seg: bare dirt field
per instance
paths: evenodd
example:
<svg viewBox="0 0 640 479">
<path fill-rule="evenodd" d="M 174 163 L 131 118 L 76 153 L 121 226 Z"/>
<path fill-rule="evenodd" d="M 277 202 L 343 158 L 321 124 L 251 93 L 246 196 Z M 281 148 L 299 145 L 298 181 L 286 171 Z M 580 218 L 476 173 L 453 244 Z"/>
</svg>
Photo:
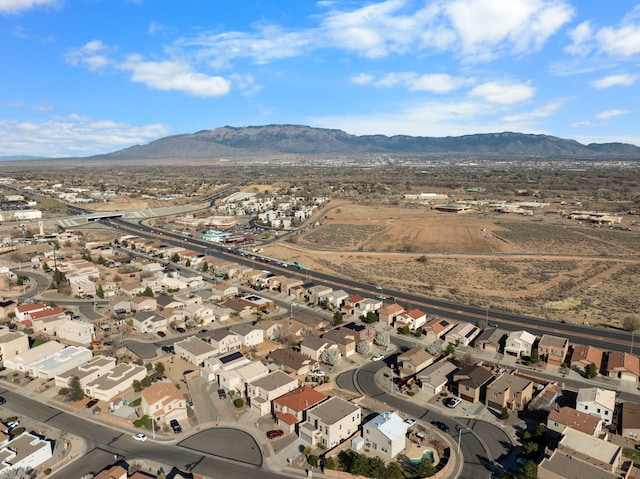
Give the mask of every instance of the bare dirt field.
<svg viewBox="0 0 640 479">
<path fill-rule="evenodd" d="M 601 323 L 619 327 L 626 316 L 634 315 L 636 298 L 640 296 L 640 284 L 636 279 L 640 269 L 640 237 L 637 233 L 583 225 L 538 213 L 532 217 L 483 215 L 472 213 L 458 215 L 438 212 L 424 207 L 411 209 L 343 204 L 330 207 L 317 226 L 265 250 L 265 254 L 288 261 L 296 260 L 310 268 L 355 278 L 387 287 L 495 309 L 501 309 L 570 322 Z"/>
</svg>

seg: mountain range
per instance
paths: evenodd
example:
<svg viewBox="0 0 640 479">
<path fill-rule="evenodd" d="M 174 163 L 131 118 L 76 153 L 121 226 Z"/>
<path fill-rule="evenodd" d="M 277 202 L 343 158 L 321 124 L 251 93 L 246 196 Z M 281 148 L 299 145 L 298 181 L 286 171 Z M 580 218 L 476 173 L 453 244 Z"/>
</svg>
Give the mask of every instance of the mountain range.
<svg viewBox="0 0 640 479">
<path fill-rule="evenodd" d="M 288 155 L 314 156 L 321 155 L 367 155 L 453 157 L 500 159 L 564 159 L 587 160 L 640 160 L 640 147 L 626 143 L 582 144 L 574 140 L 545 135 L 529 134 L 509 132 L 469 135 L 454 137 L 429 137 L 369 135 L 356 136 L 337 129 L 327 129 L 296 125 L 268 125 L 264 126 L 233 127 L 227 126 L 215 129 L 165 137 L 143 145 L 137 145 L 107 154 L 94 156 L 90 159 L 125 160 L 182 159 L 186 160 L 255 158 Z"/>
</svg>

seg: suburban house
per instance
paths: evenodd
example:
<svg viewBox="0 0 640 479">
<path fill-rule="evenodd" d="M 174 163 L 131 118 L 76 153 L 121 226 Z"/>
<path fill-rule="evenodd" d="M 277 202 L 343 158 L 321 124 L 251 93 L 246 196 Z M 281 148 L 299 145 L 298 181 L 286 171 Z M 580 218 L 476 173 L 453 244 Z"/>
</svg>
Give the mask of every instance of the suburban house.
<svg viewBox="0 0 640 479">
<path fill-rule="evenodd" d="M 236 334 L 240 339 L 243 347 L 251 348 L 256 346 L 260 344 L 264 341 L 264 331 L 261 329 L 249 324 L 237 324 L 229 327 L 229 331 Z"/>
<path fill-rule="evenodd" d="M 383 304 L 381 300 L 377 299 L 369 298 L 365 298 L 358 303 L 358 308 L 357 313 L 365 318 L 369 312 L 376 312 Z"/>
<path fill-rule="evenodd" d="M 442 339 L 446 333 L 455 327 L 455 323 L 445 318 L 441 317 L 436 317 L 429 320 L 423 327 L 423 334 L 426 333 L 427 340 L 432 342 L 438 339 Z"/>
<path fill-rule="evenodd" d="M 209 341 L 212 347 L 217 350 L 218 353 L 224 353 L 234 349 L 239 349 L 242 345 L 242 340 L 240 336 L 226 329 L 216 329 L 209 337 Z"/>
<path fill-rule="evenodd" d="M 289 432 L 294 432 L 296 424 L 306 419 L 305 411 L 327 399 L 326 395 L 319 391 L 306 385 L 304 385 L 273 400 L 273 406 L 276 417 L 277 423 Z"/>
<path fill-rule="evenodd" d="M 614 409 L 615 411 L 615 404 L 616 392 L 611 390 L 607 390 L 595 387 L 583 388 L 578 389 L 576 404 L 576 410 L 593 415 L 602 419 L 606 425 L 612 424 Z"/>
<path fill-rule="evenodd" d="M 299 426 L 299 438 L 313 446 L 321 444 L 330 449 L 343 441 L 347 439 L 359 429 L 361 418 L 361 408 L 339 397 L 333 397 L 315 406 L 307 411 L 307 420 Z"/>
<path fill-rule="evenodd" d="M 413 330 L 420 328 L 426 324 L 426 314 L 418 309 L 413 309 L 396 315 L 395 324 L 396 327 L 402 327 L 406 326 Z"/>
<path fill-rule="evenodd" d="M 211 322 L 215 322 L 217 321 L 221 322 L 225 322 L 229 320 L 234 313 L 232 309 L 224 307 L 220 305 L 214 304 L 210 304 L 208 305 L 204 305 L 211 309 L 212 317 Z"/>
<path fill-rule="evenodd" d="M 487 386 L 486 395 L 486 405 L 495 409 L 501 409 L 505 407 L 515 411 L 523 410 L 533 395 L 533 382 L 517 375 L 505 372 Z"/>
<path fill-rule="evenodd" d="M 378 317 L 380 322 L 391 326 L 394 325 L 395 320 L 397 316 L 405 311 L 404 307 L 396 303 L 391 303 L 381 307 L 378 311 Z"/>
<path fill-rule="evenodd" d="M 55 376 L 55 383 L 56 387 L 68 387 L 70 379 L 73 377 L 77 377 L 82 387 L 86 384 L 106 374 L 116 366 L 116 358 L 108 356 L 95 356 L 90 361 L 60 373 Z"/>
<path fill-rule="evenodd" d="M 611 473 L 615 472 L 620 466 L 622 462 L 622 447 L 616 444 L 611 443 L 574 429 L 567 428 L 557 447 L 558 451 L 572 457 L 577 461 L 582 461 L 601 470 Z M 597 477 L 594 474 L 583 477 Z"/>
<path fill-rule="evenodd" d="M 293 290 L 303 285 L 303 281 L 297 278 L 288 278 L 280 283 L 280 292 L 290 296 Z"/>
<path fill-rule="evenodd" d="M 195 335 L 173 343 L 175 354 L 187 361 L 199 367 L 203 365 L 205 360 L 218 352 L 216 348 L 196 336 Z"/>
<path fill-rule="evenodd" d="M 356 353 L 356 348 L 357 344 L 356 339 L 356 335 L 352 331 L 339 328 L 328 331 L 328 332 L 323 335 L 323 339 L 331 341 L 337 345 L 343 357 L 347 358 Z"/>
<path fill-rule="evenodd" d="M 344 315 L 354 315 L 358 309 L 361 301 L 365 298 L 358 294 L 352 294 L 347 297 L 344 301 L 344 303 L 342 307 L 342 311 Z"/>
<path fill-rule="evenodd" d="M 343 290 L 333 290 L 326 296 L 327 306 L 328 306 L 334 309 L 340 309 L 349 295 Z"/>
<path fill-rule="evenodd" d="M 519 331 L 514 331 L 508 335 L 504 349 L 504 353 L 519 357 L 529 357 L 531 353 L 536 340 L 536 337 L 532 334 L 526 331 L 521 330 Z"/>
<path fill-rule="evenodd" d="M 640 375 L 640 360 L 637 356 L 624 352 L 614 351 L 616 352 L 609 352 L 606 368 L 607 374 L 608 376 L 633 382 L 637 382 Z"/>
<path fill-rule="evenodd" d="M 187 409 L 186 400 L 184 396 L 173 384 L 158 382 L 146 388 L 141 391 L 141 405 L 143 413 L 151 417 L 160 425 L 168 425 L 171 420 L 182 420 L 187 419 Z"/>
<path fill-rule="evenodd" d="M 4 359 L 4 366 L 9 370 L 20 371 L 18 372 L 28 373 L 30 365 L 42 359 L 53 355 L 64 348 L 64 345 L 56 341 L 50 341 L 16 355 Z"/>
<path fill-rule="evenodd" d="M 131 305 L 129 299 L 119 298 L 115 298 L 109 301 L 109 310 L 117 314 L 127 314 L 131 312 Z"/>
<path fill-rule="evenodd" d="M 460 322 L 448 332 L 444 336 L 446 342 L 456 345 L 464 346 L 464 347 L 468 346 L 475 337 L 480 333 L 480 329 L 476 326 L 470 323 L 464 322 Z"/>
<path fill-rule="evenodd" d="M 397 413 L 386 411 L 379 414 L 369 421 L 363 424 L 362 433 L 362 437 L 366 444 L 370 444 L 370 448 L 386 457 L 393 458 L 405 448 L 407 430 L 408 426 Z"/>
<path fill-rule="evenodd" d="M 6 327 L 0 327 L 0 367 L 7 358 L 12 358 L 29 350 L 29 337 L 25 334 L 21 332 L 14 332 Z"/>
<path fill-rule="evenodd" d="M 372 343 L 375 339 L 377 333 L 375 328 L 369 325 L 362 324 L 353 322 L 351 322 L 341 326 L 339 329 L 349 333 L 354 334 L 355 338 L 357 344 L 361 342 L 365 342 Z"/>
<path fill-rule="evenodd" d="M 227 283 L 217 283 L 213 285 L 212 294 L 212 299 L 217 300 L 221 300 L 227 298 L 231 298 L 235 297 L 238 293 L 238 289 L 237 287 Z"/>
<path fill-rule="evenodd" d="M 569 344 L 569 340 L 566 338 L 545 334 L 541 338 L 538 345 L 538 352 L 540 359 L 551 365 L 560 366 L 564 363 L 568 354 Z"/>
<path fill-rule="evenodd" d="M 88 349 L 84 347 L 73 346 L 69 346 L 32 362 L 28 366 L 28 375 L 34 378 L 39 378 L 48 380 L 65 371 L 90 361 L 93 356 L 92 352 Z"/>
<path fill-rule="evenodd" d="M 570 361 L 572 367 L 579 369 L 585 373 L 590 364 L 594 364 L 596 368 L 596 371 L 600 372 L 602 366 L 603 356 L 603 350 L 590 346 L 579 345 L 574 347 L 572 353 Z"/>
<path fill-rule="evenodd" d="M 286 324 L 286 321 L 278 320 L 263 320 L 256 323 L 255 327 L 263 331 L 263 337 L 267 340 L 277 340 L 283 338 L 284 332 L 283 324 Z"/>
<path fill-rule="evenodd" d="M 55 335 L 58 326 L 69 320 L 63 309 L 55 306 L 54 308 L 48 308 L 44 310 L 30 313 L 30 317 L 32 326 L 34 332 L 43 332 L 51 336 Z"/>
<path fill-rule="evenodd" d="M 569 451 L 562 452 L 558 449 L 546 450 L 542 460 L 537 468 L 537 477 L 540 479 L 565 479 L 570 477 L 577 478 L 617 479 L 621 478 L 619 474 L 608 473 L 592 465 L 588 462 L 581 460 L 574 460 L 574 454 Z"/>
<path fill-rule="evenodd" d="M 152 333 L 156 334 L 159 332 L 166 332 L 169 322 L 165 316 L 149 311 L 140 311 L 133 318 L 133 325 L 134 329 L 142 333 Z"/>
<path fill-rule="evenodd" d="M 21 322 L 31 318 L 31 313 L 41 311 L 50 308 L 49 306 L 43 303 L 35 303 L 31 304 L 25 304 L 16 306 L 15 311 L 15 322 Z"/>
<path fill-rule="evenodd" d="M 297 375 L 307 375 L 311 370 L 316 368 L 318 363 L 314 360 L 288 348 L 281 348 L 273 351 L 269 354 L 268 359 L 280 366 L 286 371 L 290 372 Z"/>
<path fill-rule="evenodd" d="M 272 411 L 272 406 L 271 401 L 297 388 L 299 383 L 297 379 L 281 371 L 274 372 L 247 384 L 247 397 L 250 403 L 251 410 L 256 412 L 261 416 L 268 414 Z"/>
<path fill-rule="evenodd" d="M 397 356 L 397 362 L 401 374 L 405 376 L 412 376 L 423 370 L 428 366 L 433 363 L 435 357 L 420 347 L 415 349 L 411 349 Z"/>
<path fill-rule="evenodd" d="M 7 477 L 12 477 L 10 470 L 22 469 L 31 471 L 36 469 L 42 464 L 53 457 L 52 441 L 43 438 L 30 432 L 25 432 L 13 439 L 3 443 L 0 447 L 0 475 Z"/>
<path fill-rule="evenodd" d="M 506 333 L 504 331 L 497 328 L 490 327 L 484 329 L 477 338 L 475 342 L 475 347 L 487 351 L 498 353 L 504 349 Z"/>
<path fill-rule="evenodd" d="M 9 317 L 9 315 L 16 312 L 17 302 L 11 299 L 0 299 L 0 319 L 3 319 Z"/>
<path fill-rule="evenodd" d="M 314 336 L 307 336 L 300 345 L 300 353 L 305 356 L 311 358 L 316 361 L 320 361 L 322 353 L 328 349 L 333 348 L 338 349 L 338 345 L 331 341 L 327 339 Z"/>
<path fill-rule="evenodd" d="M 454 374 L 458 369 L 451 361 L 444 360 L 432 364 L 417 374 L 416 378 L 420 385 L 422 390 L 430 394 L 435 395 L 439 394 L 444 391 L 448 383 L 452 382 Z"/>
<path fill-rule="evenodd" d="M 486 391 L 488 383 L 493 380 L 494 376 L 488 369 L 480 365 L 472 365 L 464 367 L 454 374 L 453 379 L 457 386 L 457 395 L 462 399 L 469 401 L 473 403 L 480 402 L 484 403 L 486 398 Z"/>
<path fill-rule="evenodd" d="M 104 375 L 97 378 L 92 381 L 88 382 L 84 385 L 84 391 L 87 396 L 104 401 L 108 401 L 118 395 L 131 388 L 135 380 L 141 381 L 147 375 L 147 371 L 146 367 L 123 363 L 121 363 Z"/>
<path fill-rule="evenodd" d="M 130 299 L 131 310 L 135 312 L 148 311 L 155 311 L 157 308 L 157 302 L 155 298 L 144 296 L 137 296 Z"/>
<path fill-rule="evenodd" d="M 208 304 L 194 303 L 186 304 L 183 310 L 186 315 L 193 319 L 194 322 L 198 324 L 207 324 L 215 322 L 215 317 L 213 305 Z"/>
<path fill-rule="evenodd" d="M 161 295 L 156 298 L 157 307 L 159 310 L 172 309 L 179 309 L 185 306 L 183 302 L 175 299 L 173 295 Z"/>
<path fill-rule="evenodd" d="M 555 433 L 556 437 L 562 436 L 567 428 L 575 429 L 592 436 L 599 436 L 603 428 L 603 423 L 602 419 L 584 412 L 579 411 L 570 407 L 560 407 L 556 404 L 550 410 L 547 420 L 547 431 Z"/>
<path fill-rule="evenodd" d="M 640 404 L 629 402 L 623 402 L 621 406 L 621 416 L 619 420 L 621 424 L 621 433 L 622 437 L 632 439 L 636 441 L 640 441 Z"/>
<path fill-rule="evenodd" d="M 270 372 L 268 368 L 260 361 L 250 361 L 250 362 L 228 370 L 219 372 L 217 378 L 220 388 L 224 389 L 226 392 L 235 391 L 238 395 L 242 396 L 246 395 L 247 384 L 253 381 L 267 376 Z"/>
<path fill-rule="evenodd" d="M 217 381 L 220 373 L 232 370 L 250 363 L 250 360 L 243 355 L 241 351 L 237 350 L 233 350 L 228 352 L 223 353 L 212 356 L 205 360 L 203 368 L 201 370 L 201 376 L 210 381 Z"/>
</svg>

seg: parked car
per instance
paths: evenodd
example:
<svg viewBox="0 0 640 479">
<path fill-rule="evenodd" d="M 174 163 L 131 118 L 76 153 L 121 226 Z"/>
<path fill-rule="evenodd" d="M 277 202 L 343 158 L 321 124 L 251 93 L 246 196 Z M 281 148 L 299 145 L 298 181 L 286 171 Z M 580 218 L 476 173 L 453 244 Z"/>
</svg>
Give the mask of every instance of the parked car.
<svg viewBox="0 0 640 479">
<path fill-rule="evenodd" d="M 142 433 L 138 433 L 134 435 L 133 434 L 132 438 L 137 441 L 144 442 L 147 440 L 147 436 L 144 434 Z"/>
<path fill-rule="evenodd" d="M 185 328 L 181 327 L 177 327 L 176 330 L 179 333 L 184 333 L 186 332 Z"/>
<path fill-rule="evenodd" d="M 177 434 L 182 432 L 182 428 L 178 421 L 176 419 L 172 419 L 170 422 L 170 425 L 173 431 L 173 432 Z"/>
<path fill-rule="evenodd" d="M 447 401 L 446 406 L 450 408 L 454 408 L 458 406 L 461 402 L 461 399 L 458 397 L 452 397 Z"/>
<path fill-rule="evenodd" d="M 309 376 L 316 377 L 324 377 L 325 375 L 325 371 L 321 370 L 317 370 L 315 371 L 311 371 L 309 374 Z"/>
<path fill-rule="evenodd" d="M 266 433 L 268 439 L 274 439 L 280 437 L 284 435 L 284 431 L 282 430 L 271 430 Z"/>
<path fill-rule="evenodd" d="M 4 397 L 0 396 L 0 405 L 2 405 L 6 403 L 6 399 Z"/>
<path fill-rule="evenodd" d="M 19 426 L 20 425 L 20 421 L 16 419 L 16 420 L 11 421 L 6 424 L 9 429 L 13 429 Z"/>
<path fill-rule="evenodd" d="M 174 347 L 171 345 L 165 345 L 160 349 L 165 352 L 170 354 L 174 354 L 175 352 Z"/>
<path fill-rule="evenodd" d="M 157 334 L 158 336 L 162 338 L 166 337 L 166 333 L 162 331 L 158 331 Z"/>
<path fill-rule="evenodd" d="M 87 403 L 85 407 L 88 408 L 90 408 L 98 404 L 99 400 L 97 399 L 93 399 L 88 402 Z"/>
<path fill-rule="evenodd" d="M 432 421 L 431 424 L 435 426 L 439 429 L 444 432 L 449 432 L 450 428 L 444 423 L 440 421 Z"/>
<path fill-rule="evenodd" d="M 385 357 L 381 354 L 377 354 L 371 357 L 372 361 L 379 361 L 383 359 Z"/>
<path fill-rule="evenodd" d="M 416 423 L 416 420 L 414 419 L 408 418 L 404 420 L 404 423 L 408 425 L 409 427 L 413 427 Z"/>
<path fill-rule="evenodd" d="M 220 399 L 226 399 L 226 393 L 224 389 L 218 389 L 218 395 Z"/>
</svg>

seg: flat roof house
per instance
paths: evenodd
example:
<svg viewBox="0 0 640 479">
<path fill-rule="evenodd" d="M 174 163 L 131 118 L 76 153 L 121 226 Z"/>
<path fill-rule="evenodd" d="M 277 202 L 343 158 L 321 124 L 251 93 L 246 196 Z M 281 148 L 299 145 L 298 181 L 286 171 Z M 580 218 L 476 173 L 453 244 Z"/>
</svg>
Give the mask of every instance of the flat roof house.
<svg viewBox="0 0 640 479">
<path fill-rule="evenodd" d="M 29 339 L 27 335 L 22 332 L 14 332 L 5 327 L 0 327 L 0 366 L 6 360 L 14 357 L 25 352 L 29 349 Z"/>
<path fill-rule="evenodd" d="M 87 396 L 104 401 L 108 401 L 118 395 L 131 388 L 135 380 L 141 381 L 147 374 L 147 370 L 144 366 L 140 366 L 122 363 L 118 365 L 106 374 L 87 383 L 84 387 L 84 391 Z"/>
<path fill-rule="evenodd" d="M 406 443 L 406 437 L 408 426 L 401 417 L 394 412 L 386 411 L 379 414 L 369 421 L 363 424 L 362 436 L 366 444 L 370 444 L 370 448 L 388 458 L 392 458 L 404 450 Z"/>
<path fill-rule="evenodd" d="M 55 376 L 55 385 L 58 387 L 68 387 L 69 381 L 72 377 L 77 377 L 83 387 L 86 383 L 90 382 L 99 377 L 106 374 L 116 366 L 116 358 L 108 356 L 95 356 L 90 361 L 60 373 Z"/>
</svg>

